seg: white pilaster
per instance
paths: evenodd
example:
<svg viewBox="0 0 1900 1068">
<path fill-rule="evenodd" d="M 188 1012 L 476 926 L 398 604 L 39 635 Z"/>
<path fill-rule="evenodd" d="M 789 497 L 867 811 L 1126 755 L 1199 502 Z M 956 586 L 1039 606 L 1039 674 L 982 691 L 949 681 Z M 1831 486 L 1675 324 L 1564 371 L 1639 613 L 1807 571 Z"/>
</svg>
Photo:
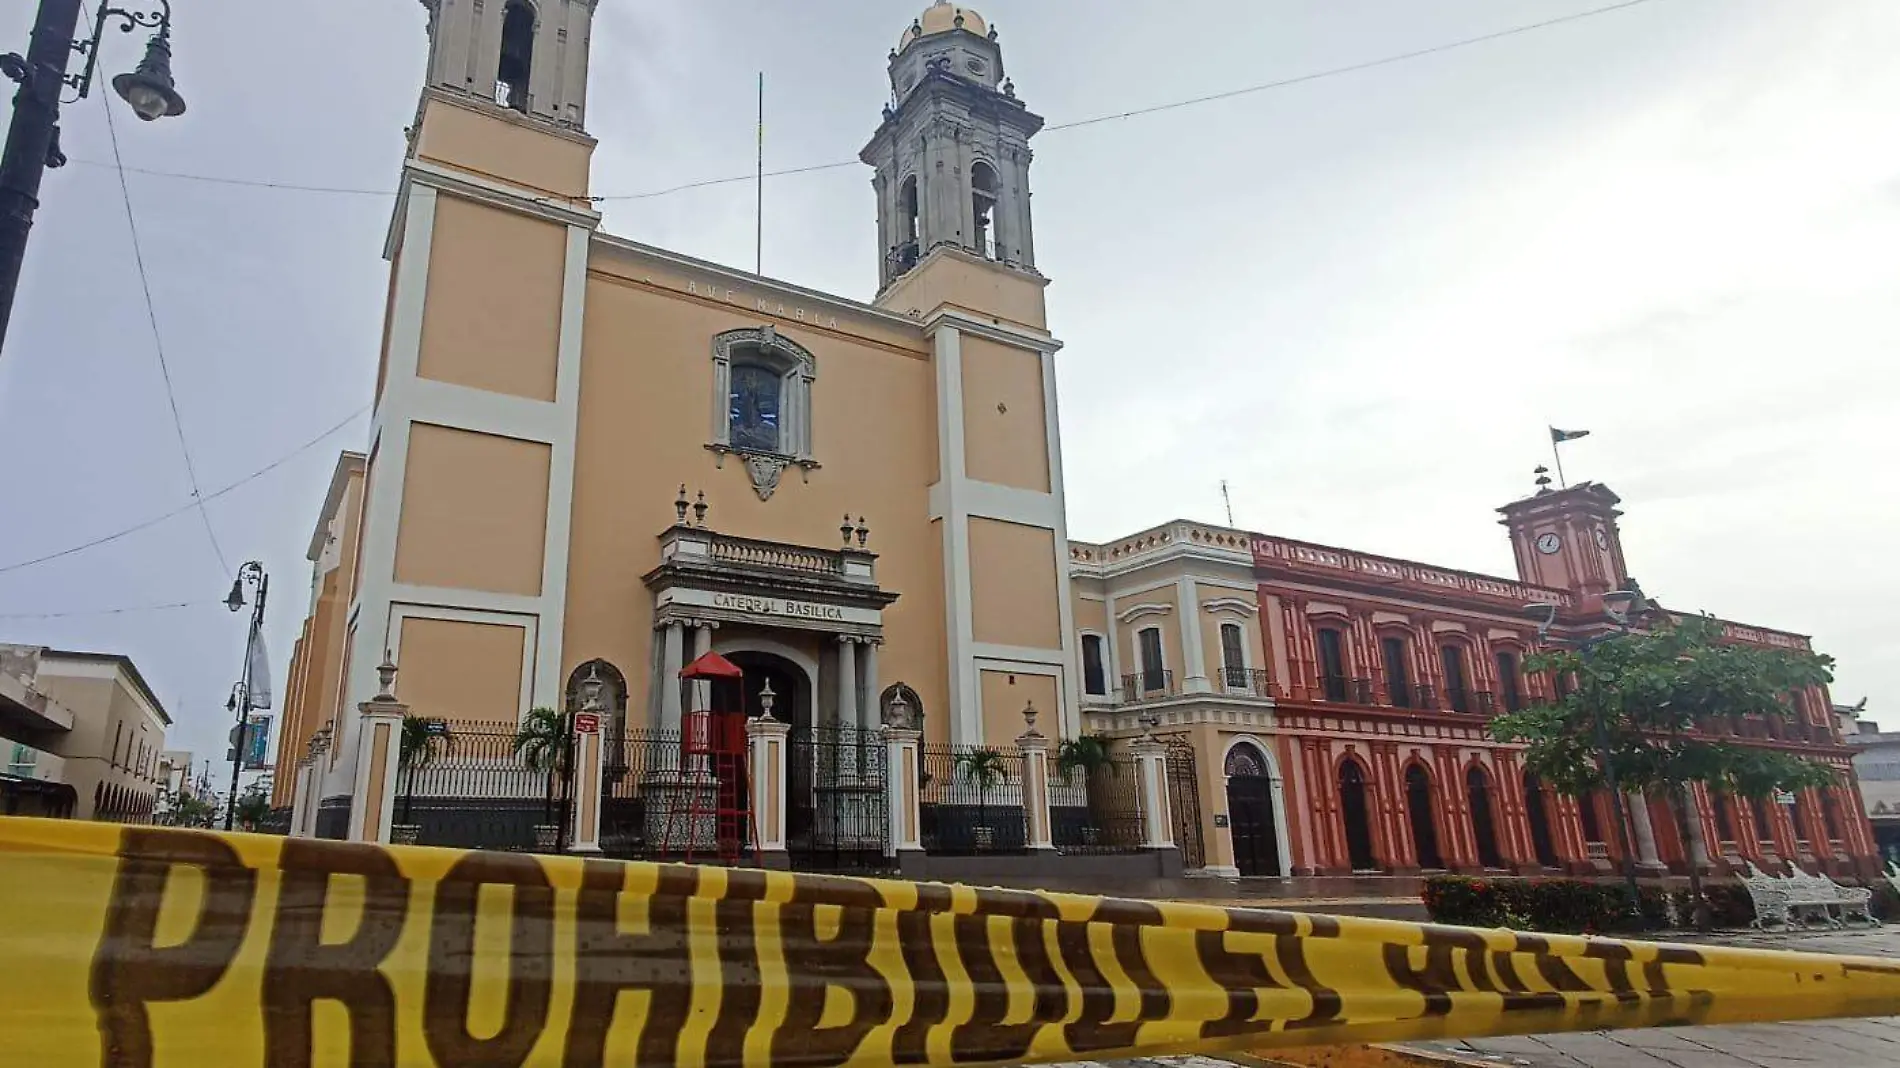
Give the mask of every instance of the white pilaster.
<svg viewBox="0 0 1900 1068">
<path fill-rule="evenodd" d="M 881 640 L 871 639 L 864 642 L 859 662 L 862 681 L 859 691 L 859 713 L 857 725 L 863 733 L 860 740 L 861 744 L 868 744 L 872 733 L 879 726 L 880 712 L 878 702 L 881 691 L 878 673 L 878 652 Z"/>
<path fill-rule="evenodd" d="M 1195 582 L 1191 577 L 1183 576 L 1176 581 L 1181 646 L 1183 660 L 1181 686 L 1181 693 L 1205 693 L 1211 691 L 1203 645 L 1198 592 Z"/>
<path fill-rule="evenodd" d="M 837 705 L 837 726 L 841 729 L 838 736 L 839 772 L 842 779 L 854 779 L 858 772 L 857 747 L 852 743 L 857 737 L 856 732 L 859 722 L 857 703 L 859 681 L 856 663 L 857 638 L 845 636 L 838 638 Z"/>
<path fill-rule="evenodd" d="M 934 331 L 940 468 L 937 490 L 941 505 L 939 514 L 943 547 L 951 743 L 970 745 L 983 743 L 979 679 L 973 653 L 972 585 L 968 530 L 969 514 L 963 419 L 961 333 L 957 328 L 942 323 Z"/>
<path fill-rule="evenodd" d="M 1649 807 L 1646 799 L 1642 793 L 1633 791 L 1625 794 L 1625 804 L 1629 813 L 1635 840 L 1636 860 L 1640 868 L 1658 868 L 1662 866 L 1659 859 Z"/>
</svg>

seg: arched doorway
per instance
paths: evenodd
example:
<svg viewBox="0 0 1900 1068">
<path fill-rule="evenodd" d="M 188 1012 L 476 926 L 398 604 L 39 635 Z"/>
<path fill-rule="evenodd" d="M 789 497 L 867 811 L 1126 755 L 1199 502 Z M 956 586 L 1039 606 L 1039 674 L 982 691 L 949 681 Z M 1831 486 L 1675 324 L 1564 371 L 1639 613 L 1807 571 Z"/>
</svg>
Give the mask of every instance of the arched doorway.
<svg viewBox="0 0 1900 1068">
<path fill-rule="evenodd" d="M 1369 809 L 1364 772 L 1357 761 L 1348 759 L 1341 765 L 1339 773 L 1339 788 L 1341 815 L 1345 833 L 1349 865 L 1355 871 L 1376 870 L 1379 866 L 1374 850 L 1369 815 Z"/>
<path fill-rule="evenodd" d="M 1405 770 L 1405 783 L 1408 815 L 1419 867 L 1426 869 L 1444 869 L 1444 863 L 1437 841 L 1430 776 L 1421 764 L 1413 763 Z"/>
<path fill-rule="evenodd" d="M 1525 807 L 1534 853 L 1540 865 L 1546 868 L 1557 868 L 1559 864 L 1547 808 L 1545 793 L 1540 780 L 1534 773 L 1527 770 L 1524 774 L 1522 782 L 1525 801 Z"/>
<path fill-rule="evenodd" d="M 1224 770 L 1227 780 L 1227 803 L 1235 864 L 1241 876 L 1278 876 L 1284 873 L 1280 857 L 1269 765 L 1264 753 L 1250 742 L 1235 743 L 1227 755 Z"/>
<path fill-rule="evenodd" d="M 1498 846 L 1488 780 L 1484 771 L 1475 765 L 1468 769 L 1466 779 L 1467 797 L 1471 818 L 1475 845 L 1480 865 L 1488 869 L 1504 867 Z"/>
</svg>

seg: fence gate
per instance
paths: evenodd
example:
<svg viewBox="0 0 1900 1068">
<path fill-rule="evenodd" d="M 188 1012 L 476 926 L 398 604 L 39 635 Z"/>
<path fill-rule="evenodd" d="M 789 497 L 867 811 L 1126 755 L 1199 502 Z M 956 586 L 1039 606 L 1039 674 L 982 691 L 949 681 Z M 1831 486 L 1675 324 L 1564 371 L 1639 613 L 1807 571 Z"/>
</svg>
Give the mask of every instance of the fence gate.
<svg viewBox="0 0 1900 1068">
<path fill-rule="evenodd" d="M 796 729 L 790 734 L 787 755 L 787 847 L 794 870 L 825 872 L 880 872 L 890 870 L 893 860 L 886 855 L 888 838 L 886 759 L 881 732 L 832 725 Z"/>
<path fill-rule="evenodd" d="M 1174 836 L 1182 854 L 1183 868 L 1188 871 L 1205 868 L 1205 859 L 1197 763 L 1194 748 L 1183 739 L 1169 739 L 1166 761 L 1170 807 L 1174 815 Z"/>
</svg>

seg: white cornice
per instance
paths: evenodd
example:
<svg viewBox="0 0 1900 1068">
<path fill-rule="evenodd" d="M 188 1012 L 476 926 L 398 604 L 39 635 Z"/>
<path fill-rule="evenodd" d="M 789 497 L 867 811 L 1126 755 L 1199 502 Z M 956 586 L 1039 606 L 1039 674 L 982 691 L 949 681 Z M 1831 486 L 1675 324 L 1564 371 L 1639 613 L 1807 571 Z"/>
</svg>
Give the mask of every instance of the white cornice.
<svg viewBox="0 0 1900 1068">
<path fill-rule="evenodd" d="M 1146 603 L 1136 605 L 1121 613 L 1117 617 L 1118 621 L 1125 623 L 1149 614 L 1162 615 L 1174 612 L 1174 606 L 1167 604 Z"/>
<path fill-rule="evenodd" d="M 1210 613 L 1230 612 L 1245 615 L 1258 614 L 1258 605 L 1240 598 L 1223 597 L 1210 599 L 1202 602 L 1203 609 Z"/>
</svg>

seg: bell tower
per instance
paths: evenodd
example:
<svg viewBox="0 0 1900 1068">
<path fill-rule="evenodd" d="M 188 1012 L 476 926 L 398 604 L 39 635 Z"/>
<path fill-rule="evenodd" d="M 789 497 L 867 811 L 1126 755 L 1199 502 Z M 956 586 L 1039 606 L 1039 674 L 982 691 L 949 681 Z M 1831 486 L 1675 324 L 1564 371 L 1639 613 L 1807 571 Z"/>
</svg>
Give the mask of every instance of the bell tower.
<svg viewBox="0 0 1900 1068">
<path fill-rule="evenodd" d="M 1607 487 L 1590 481 L 1556 491 L 1549 489 L 1547 477 L 1540 477 L 1540 489 L 1534 495 L 1498 509 L 1509 532 L 1520 578 L 1527 583 L 1568 590 L 1580 597 L 1580 609 L 1590 613 L 1600 609 L 1603 594 L 1626 586 L 1628 575 L 1617 525 L 1619 497 Z"/>
<path fill-rule="evenodd" d="M 906 29 L 887 60 L 894 103 L 885 106 L 882 123 L 859 157 L 874 169 L 878 203 L 881 293 L 918 266 L 934 250 L 948 245 L 995 263 L 1035 273 L 1029 194 L 1030 138 L 1043 126 L 1043 119 L 1028 110 L 1005 75 L 997 31 L 975 11 L 939 0 Z"/>
<path fill-rule="evenodd" d="M 420 0 L 429 14 L 429 56 L 426 83 L 431 88 L 472 95 L 527 116 L 576 130 L 584 124 L 588 49 L 592 19 L 598 0 Z"/>
</svg>

